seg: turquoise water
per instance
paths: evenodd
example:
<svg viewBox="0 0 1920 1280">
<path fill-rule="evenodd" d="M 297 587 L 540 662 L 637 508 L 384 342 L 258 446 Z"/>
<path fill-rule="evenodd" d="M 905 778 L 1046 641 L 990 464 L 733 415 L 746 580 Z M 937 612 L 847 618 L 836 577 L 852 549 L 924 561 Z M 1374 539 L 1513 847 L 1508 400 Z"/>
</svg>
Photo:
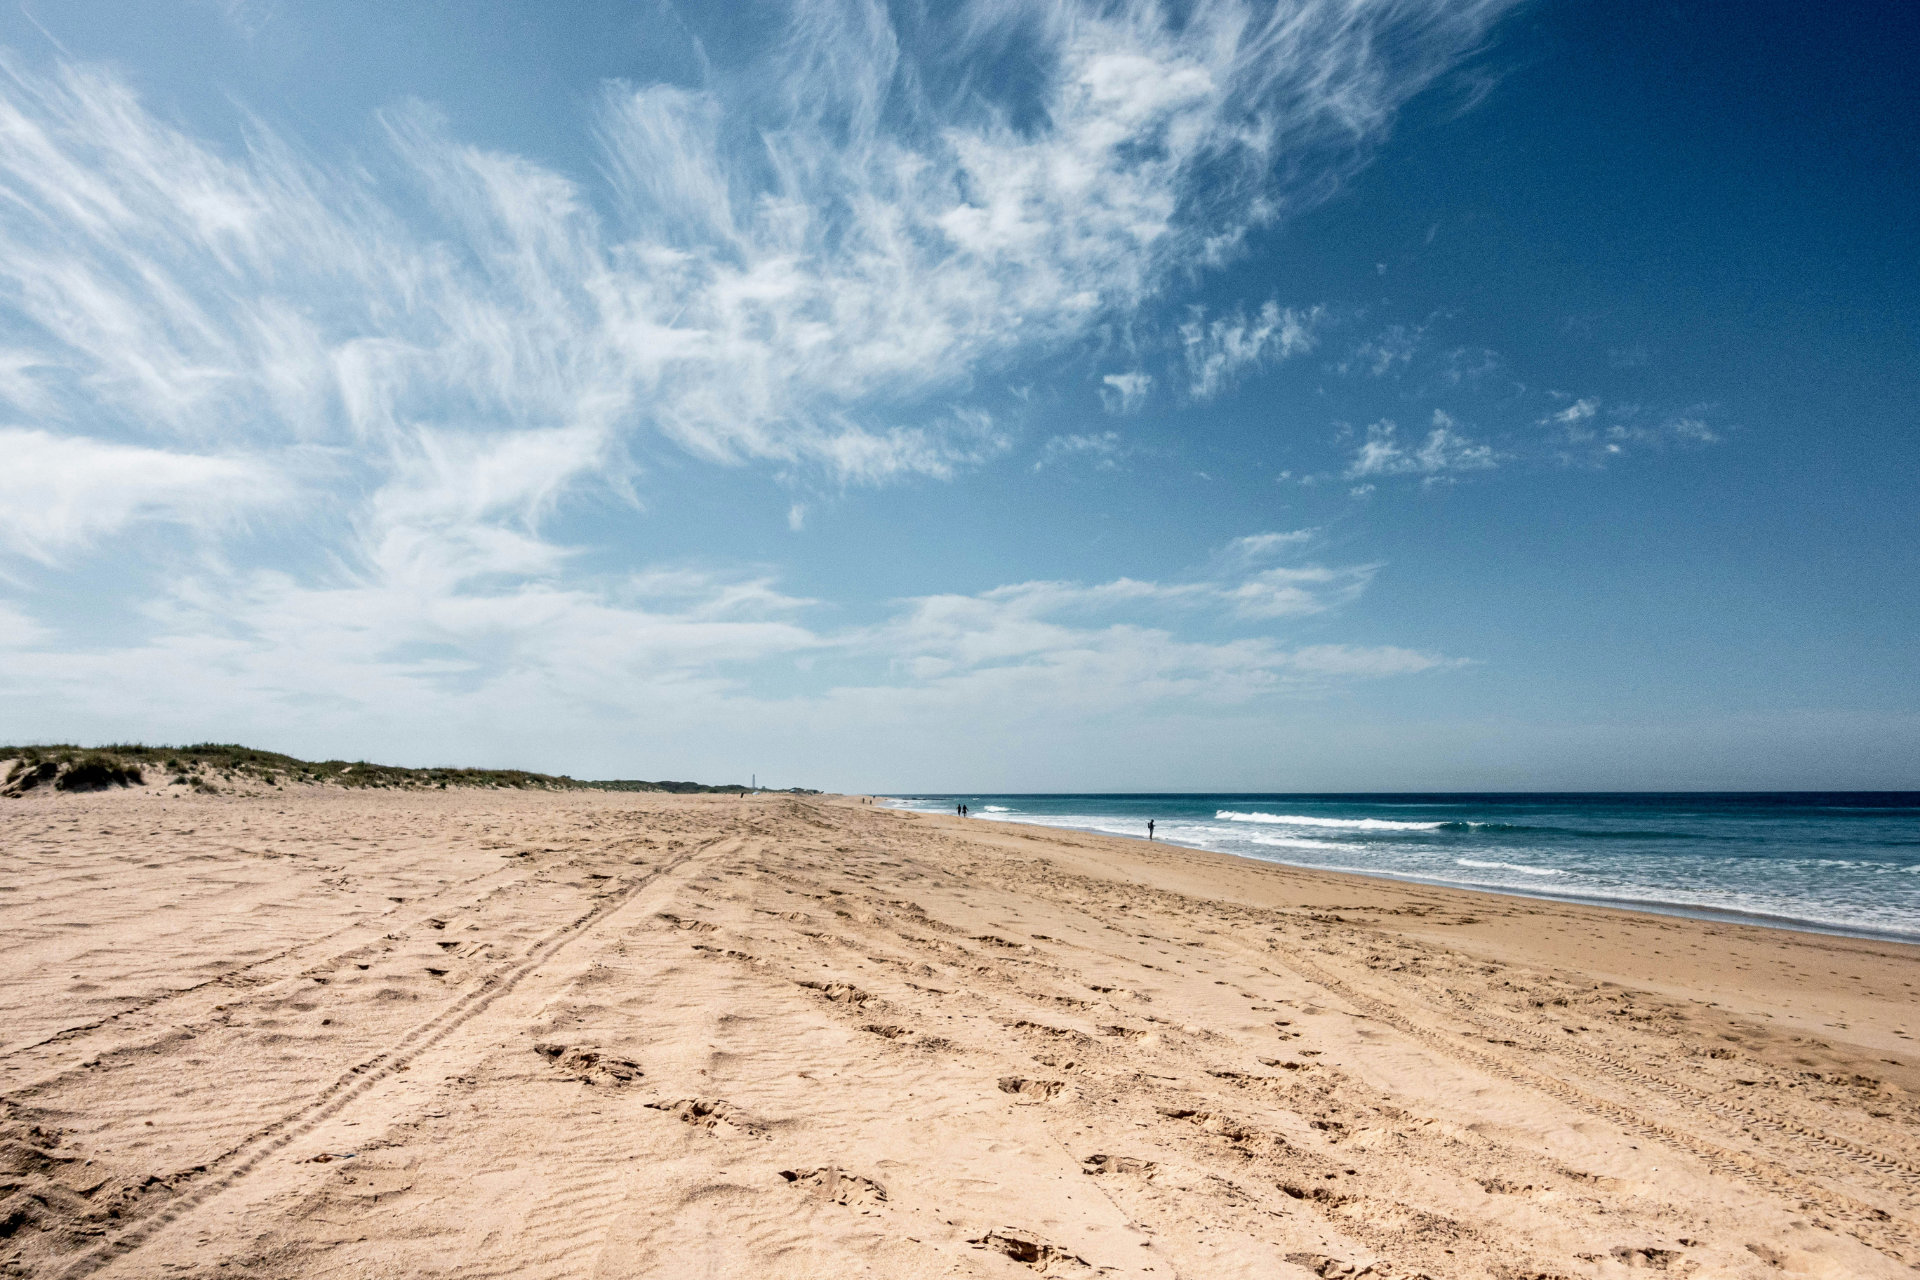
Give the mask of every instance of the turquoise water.
<svg viewBox="0 0 1920 1280">
<path fill-rule="evenodd" d="M 928 795 L 892 797 L 898 807 L 948 812 L 965 802 L 974 817 L 1144 837 L 1150 817 L 1160 840 L 1296 866 L 1377 875 L 1428 883 L 1920 942 L 1920 792 L 1903 793 L 1207 795 Z"/>
</svg>

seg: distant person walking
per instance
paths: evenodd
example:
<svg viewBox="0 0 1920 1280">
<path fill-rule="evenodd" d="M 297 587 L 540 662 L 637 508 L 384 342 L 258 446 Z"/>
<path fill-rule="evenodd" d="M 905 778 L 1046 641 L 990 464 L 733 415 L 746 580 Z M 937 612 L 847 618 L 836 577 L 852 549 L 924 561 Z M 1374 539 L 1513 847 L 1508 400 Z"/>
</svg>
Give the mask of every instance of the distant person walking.
<svg viewBox="0 0 1920 1280">
<path fill-rule="evenodd" d="M 1154 840 L 1154 834 L 1156 825 L 1155 820 L 1150 819 L 1147 825 L 1148 829 L 1148 836 L 1150 841 Z"/>
</svg>

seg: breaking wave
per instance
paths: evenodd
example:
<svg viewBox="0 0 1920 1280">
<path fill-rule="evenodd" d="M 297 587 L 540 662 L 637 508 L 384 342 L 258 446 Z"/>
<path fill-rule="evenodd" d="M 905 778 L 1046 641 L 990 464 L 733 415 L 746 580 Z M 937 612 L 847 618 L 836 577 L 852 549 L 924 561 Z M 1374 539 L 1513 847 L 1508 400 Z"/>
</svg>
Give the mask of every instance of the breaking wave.
<svg viewBox="0 0 1920 1280">
<path fill-rule="evenodd" d="M 1362 818 L 1349 819 L 1220 810 L 1215 814 L 1216 820 L 1266 824 L 1351 830 L 1387 830 L 1410 831 L 1438 830 L 1451 824 L 1439 822 L 1410 822 L 1384 819 Z"/>
<path fill-rule="evenodd" d="M 1459 866 L 1486 869 L 1502 869 L 1530 875 L 1543 876 L 1563 876 L 1569 873 L 1565 870 L 1539 867 L 1500 861 L 1484 861 L 1465 858 L 1455 858 L 1454 863 Z"/>
</svg>

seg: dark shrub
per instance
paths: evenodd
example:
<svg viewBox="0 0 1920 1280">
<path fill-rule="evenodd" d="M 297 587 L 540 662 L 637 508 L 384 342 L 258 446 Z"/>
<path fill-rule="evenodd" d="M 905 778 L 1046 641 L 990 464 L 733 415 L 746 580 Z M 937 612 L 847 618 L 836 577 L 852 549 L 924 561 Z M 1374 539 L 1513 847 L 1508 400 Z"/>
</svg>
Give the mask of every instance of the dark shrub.
<svg viewBox="0 0 1920 1280">
<path fill-rule="evenodd" d="M 53 761 L 29 756 L 15 762 L 9 773 L 3 788 L 6 795 L 18 796 L 54 778 L 58 772 L 58 765 Z"/>
<path fill-rule="evenodd" d="M 110 787 L 144 783 L 143 773 L 139 765 L 127 763 L 106 755 L 90 754 L 68 764 L 59 774 L 55 781 L 56 789 L 71 791 L 101 790 Z"/>
</svg>

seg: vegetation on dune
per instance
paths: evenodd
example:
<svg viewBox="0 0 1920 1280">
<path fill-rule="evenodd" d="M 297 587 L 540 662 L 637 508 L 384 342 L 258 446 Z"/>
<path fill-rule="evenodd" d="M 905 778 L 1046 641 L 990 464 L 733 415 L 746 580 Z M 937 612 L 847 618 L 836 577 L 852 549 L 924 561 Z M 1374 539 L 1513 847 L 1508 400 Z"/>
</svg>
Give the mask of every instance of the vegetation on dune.
<svg viewBox="0 0 1920 1280">
<path fill-rule="evenodd" d="M 0 794 L 18 795 L 39 786 L 50 784 L 57 790 L 84 791 L 144 783 L 144 771 L 139 764 L 99 751 L 82 751 L 70 748 L 44 748 L 0 749 L 0 758 L 10 753 L 16 757 L 0 788 Z"/>
<path fill-rule="evenodd" d="M 664 780 L 654 782 L 635 780 L 601 780 L 578 784 L 596 789 L 620 791 L 648 791 L 681 794 L 741 792 L 757 790 L 744 784 L 707 785 L 693 782 Z M 788 792 L 798 794 L 819 794 L 798 788 L 791 788 Z M 761 791 L 773 791 L 769 788 L 757 788 Z"/>
<path fill-rule="evenodd" d="M 592 781 L 526 771 L 444 767 L 410 768 L 345 760 L 311 761 L 234 744 L 206 743 L 175 747 L 117 744 L 88 749 L 72 745 L 0 746 L 0 762 L 12 757 L 12 764 L 0 786 L 0 794 L 18 796 L 41 786 L 77 791 L 146 784 L 151 771 L 162 783 L 211 793 L 235 784 L 280 785 L 294 783 L 359 788 L 432 789 L 479 787 L 543 790 L 605 790 L 686 793 L 743 792 L 752 789 L 738 783 L 718 786 L 676 781 L 607 780 Z"/>
</svg>

